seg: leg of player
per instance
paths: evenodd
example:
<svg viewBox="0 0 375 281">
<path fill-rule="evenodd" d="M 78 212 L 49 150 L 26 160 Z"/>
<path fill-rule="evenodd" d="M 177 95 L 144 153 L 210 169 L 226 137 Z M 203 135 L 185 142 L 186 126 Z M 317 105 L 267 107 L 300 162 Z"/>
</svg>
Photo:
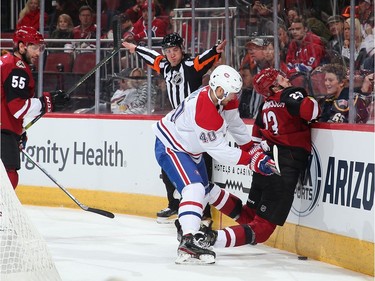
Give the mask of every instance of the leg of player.
<svg viewBox="0 0 375 281">
<path fill-rule="evenodd" d="M 177 251 L 178 255 L 176 260 L 176 264 L 211 264 L 215 262 L 215 253 L 209 249 L 209 244 L 205 242 L 204 234 L 198 231 L 200 226 L 201 217 L 203 212 L 203 207 L 202 203 L 205 196 L 205 187 L 200 183 L 193 183 L 184 187 L 182 191 L 182 198 L 179 210 L 179 220 L 181 224 L 182 235 L 180 244 Z"/>
<path fill-rule="evenodd" d="M 203 208 L 207 201 L 204 200 L 206 193 L 205 185 L 208 185 L 207 171 L 203 159 L 196 163 L 189 154 L 179 152 L 166 148 L 160 140 L 156 138 L 155 147 L 155 156 L 157 161 L 161 167 L 166 173 L 168 177 L 175 185 L 182 198 L 178 210 L 182 233 L 181 241 L 177 251 L 178 255 L 176 260 L 176 264 L 209 264 L 215 262 L 215 253 L 209 249 L 209 245 L 205 241 L 203 233 L 199 232 L 200 224 L 202 218 Z"/>
<path fill-rule="evenodd" d="M 176 190 L 174 186 L 170 180 L 169 179 L 164 170 L 161 171 L 161 176 L 166 188 L 167 194 L 168 203 L 168 207 L 157 212 L 157 222 L 160 223 L 173 223 L 177 216 L 179 204 L 179 199 L 174 198 L 174 194 Z"/>
</svg>

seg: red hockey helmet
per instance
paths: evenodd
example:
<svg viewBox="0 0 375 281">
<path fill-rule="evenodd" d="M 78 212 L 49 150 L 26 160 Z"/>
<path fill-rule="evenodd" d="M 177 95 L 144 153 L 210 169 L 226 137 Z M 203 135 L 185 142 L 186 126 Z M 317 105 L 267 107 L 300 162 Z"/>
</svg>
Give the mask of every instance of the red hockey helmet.
<svg viewBox="0 0 375 281">
<path fill-rule="evenodd" d="M 34 28 L 32 27 L 26 26 L 22 26 L 14 33 L 13 40 L 14 44 L 18 46 L 18 42 L 22 42 L 26 45 L 31 44 L 36 44 L 34 45 L 40 44 L 44 44 L 44 40 L 43 35 Z"/>
<path fill-rule="evenodd" d="M 256 92 L 266 97 L 270 97 L 269 96 L 274 94 L 269 87 L 274 86 L 278 86 L 277 78 L 280 73 L 279 72 L 279 71 L 273 68 L 267 68 L 262 70 L 259 73 L 254 76 L 253 85 Z"/>
</svg>

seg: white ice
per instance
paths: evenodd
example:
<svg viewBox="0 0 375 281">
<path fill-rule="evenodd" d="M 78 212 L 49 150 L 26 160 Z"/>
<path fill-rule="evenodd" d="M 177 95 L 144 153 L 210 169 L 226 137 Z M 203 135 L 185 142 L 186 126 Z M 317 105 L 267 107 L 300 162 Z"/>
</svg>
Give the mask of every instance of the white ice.
<svg viewBox="0 0 375 281">
<path fill-rule="evenodd" d="M 283 251 L 262 245 L 246 246 L 235 248 L 215 249 L 217 256 L 215 265 L 178 265 L 174 263 L 178 243 L 176 239 L 176 231 L 173 224 L 157 224 L 155 219 L 117 214 L 113 220 L 103 216 L 77 209 L 52 208 L 46 207 L 25 206 L 31 220 L 46 240 L 58 271 L 63 281 L 202 281 L 247 281 L 251 280 L 262 281 L 340 281 L 373 280 L 372 277 L 310 259 L 306 260 L 299 260 L 295 254 Z"/>
</svg>

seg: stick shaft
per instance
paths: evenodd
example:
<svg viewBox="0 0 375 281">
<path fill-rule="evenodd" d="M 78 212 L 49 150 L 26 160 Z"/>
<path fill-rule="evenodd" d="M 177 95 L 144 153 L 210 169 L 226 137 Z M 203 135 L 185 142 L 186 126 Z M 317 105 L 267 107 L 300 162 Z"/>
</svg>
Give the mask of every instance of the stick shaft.
<svg viewBox="0 0 375 281">
<path fill-rule="evenodd" d="M 118 46 L 106 57 L 101 60 L 96 66 L 83 76 L 82 76 L 78 82 L 69 89 L 66 92 L 67 95 L 72 95 L 70 94 L 74 91 L 102 66 L 106 63 L 114 56 L 120 51 L 121 48 L 122 47 Z M 36 117 L 25 126 L 24 129 L 25 130 L 29 129 L 32 125 L 36 123 L 45 113 L 46 112 L 42 112 L 41 114 Z"/>
<path fill-rule="evenodd" d="M 25 150 L 22 150 L 22 153 L 38 168 L 52 181 L 70 198 L 83 210 L 93 212 L 110 218 L 114 218 L 114 214 L 110 212 L 103 210 L 98 209 L 89 207 L 83 204 L 79 201 L 65 188 L 60 184 L 59 184 L 55 178 L 51 176 L 48 172 L 35 161 L 32 158 Z"/>
</svg>

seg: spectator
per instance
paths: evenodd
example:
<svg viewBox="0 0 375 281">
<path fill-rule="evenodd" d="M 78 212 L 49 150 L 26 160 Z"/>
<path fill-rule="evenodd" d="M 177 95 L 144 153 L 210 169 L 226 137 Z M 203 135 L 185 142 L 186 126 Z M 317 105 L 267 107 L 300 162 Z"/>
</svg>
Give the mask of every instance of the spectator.
<svg viewBox="0 0 375 281">
<path fill-rule="evenodd" d="M 275 67 L 275 63 L 277 58 L 275 56 L 275 51 L 274 40 L 269 40 L 269 44 L 265 47 L 264 52 L 264 57 L 267 63 L 267 66 L 270 67 Z M 279 68 L 282 72 L 286 73 L 288 72 L 288 68 L 285 62 L 279 59 Z"/>
<path fill-rule="evenodd" d="M 141 9 L 142 13 L 142 17 L 133 25 L 133 30 L 130 32 L 133 33 L 125 38 L 125 39 L 129 41 L 134 40 L 139 43 L 143 38 L 147 37 L 148 27 L 147 28 L 148 22 L 148 4 L 146 3 L 144 4 L 143 4 Z M 152 4 L 152 24 L 151 30 L 152 34 L 151 37 L 164 37 L 166 34 L 167 30 L 167 26 L 165 22 L 161 19 L 155 17 L 155 12 L 156 13 L 154 4 Z"/>
<path fill-rule="evenodd" d="M 336 16 L 330 16 L 327 21 L 327 24 L 329 28 L 331 35 L 330 39 L 328 41 L 328 46 L 329 51 L 334 52 L 337 54 L 342 54 L 342 48 L 344 44 L 344 22 L 343 17 L 339 15 L 334 15 Z"/>
<path fill-rule="evenodd" d="M 303 20 L 298 18 L 299 19 L 294 19 L 289 29 L 293 38 L 289 46 L 286 58 L 286 62 L 288 66 L 289 70 L 288 76 L 292 75 L 297 72 L 309 72 L 321 64 L 322 59 L 325 57 L 325 47 L 323 42 L 319 37 L 308 30 Z"/>
<path fill-rule="evenodd" d="M 111 99 L 111 109 L 112 113 L 123 114 L 148 114 L 148 94 L 147 77 L 144 72 L 142 68 L 134 68 L 127 76 L 127 70 L 122 71 L 119 75 L 116 75 L 116 78 L 119 78 L 120 88 L 116 91 Z M 154 110 L 156 94 L 156 91 L 153 85 L 151 87 L 151 112 Z"/>
<path fill-rule="evenodd" d="M 290 42 L 291 42 L 291 38 L 289 33 L 285 25 L 279 25 L 278 28 L 278 35 L 280 51 L 280 57 L 281 61 L 285 62 Z"/>
<path fill-rule="evenodd" d="M 28 0 L 26 3 L 25 7 L 23 8 L 19 14 L 19 16 L 16 28 L 18 29 L 22 26 L 26 26 L 36 28 L 34 29 L 39 30 L 40 24 L 40 8 L 39 4 L 40 4 L 39 0 Z M 48 17 L 48 16 L 45 12 L 44 15 L 44 21 L 46 25 Z"/>
<path fill-rule="evenodd" d="M 50 34 L 56 29 L 57 25 L 58 17 L 62 14 L 66 14 L 70 16 L 73 22 L 73 26 L 77 26 L 79 23 L 79 9 L 75 0 L 56 0 L 56 4 L 54 12 L 50 15 L 49 30 Z"/>
<path fill-rule="evenodd" d="M 181 34 L 181 35 L 184 40 L 185 44 L 189 44 L 191 42 L 192 36 L 192 28 L 190 22 L 191 21 L 184 21 L 179 23 L 181 24 L 177 24 L 175 18 L 174 20 L 175 15 L 175 11 L 173 10 L 171 10 L 169 16 L 169 24 L 167 28 L 167 34 L 174 33 L 172 32 L 177 32 Z M 180 31 L 181 29 L 181 33 Z"/>
<path fill-rule="evenodd" d="M 306 24 L 308 29 L 312 32 L 320 37 L 324 42 L 325 44 L 329 40 L 331 35 L 329 30 L 326 25 L 322 20 L 320 14 L 321 14 L 320 10 L 319 10 L 312 8 L 310 9 L 305 11 L 304 16 L 306 19 Z"/>
<path fill-rule="evenodd" d="M 136 0 L 136 4 L 133 6 L 127 9 L 124 13 L 128 15 L 131 20 L 133 24 L 137 22 L 142 16 L 142 7 L 146 2 L 146 0 Z"/>
<path fill-rule="evenodd" d="M 351 9 L 350 5 L 348 6 L 346 6 L 343 11 L 341 15 L 345 20 L 349 18 L 350 18 L 350 7 Z M 354 13 L 355 18 L 358 18 L 359 14 L 358 15 L 359 9 L 359 7 L 357 6 L 355 6 L 355 15 Z"/>
<path fill-rule="evenodd" d="M 61 14 L 58 18 L 57 25 L 56 29 L 53 31 L 50 38 L 53 39 L 71 39 L 74 37 L 73 32 L 73 24 L 72 20 L 70 16 L 66 14 Z M 48 47 L 59 48 L 64 48 L 64 46 L 69 47 L 66 42 L 50 42 Z M 52 50 L 52 52 L 57 51 L 63 51 L 61 50 Z"/>
<path fill-rule="evenodd" d="M 102 19 L 102 29 L 107 32 L 112 28 L 111 24 L 113 20 L 113 17 L 119 14 L 120 13 L 118 9 L 120 5 L 120 0 L 105 0 L 101 2 L 103 3 L 101 19 Z"/>
<path fill-rule="evenodd" d="M 88 6 L 82 6 L 79 10 L 79 15 L 80 25 L 77 26 L 73 28 L 73 33 L 74 39 L 95 39 L 96 37 L 96 24 L 93 23 L 93 10 Z M 80 44 L 80 48 L 89 48 L 93 46 L 95 42 L 84 42 Z"/>
<path fill-rule="evenodd" d="M 127 14 L 123 13 L 123 14 L 118 15 L 120 21 L 121 27 L 120 25 L 121 31 L 121 35 L 124 39 L 129 37 L 133 28 L 133 26 L 132 22 Z M 113 39 L 113 31 L 111 28 L 103 37 L 106 39 Z"/>
<path fill-rule="evenodd" d="M 365 46 L 367 52 L 367 56 L 365 59 L 361 68 L 362 69 L 368 72 L 373 73 L 375 68 L 374 64 L 375 48 L 374 39 L 374 35 L 369 35 L 369 36 L 365 38 L 364 46 Z"/>
<path fill-rule="evenodd" d="M 345 66 L 337 64 L 327 64 L 322 67 L 322 70 L 325 74 L 324 82 L 327 96 L 323 99 L 319 101 L 322 113 L 318 121 L 323 122 L 346 123 L 348 122 L 349 110 L 348 106 L 349 94 L 349 89 L 347 86 L 347 69 Z M 374 73 L 365 77 L 364 85 L 360 88 L 354 89 L 354 105 L 356 109 L 355 123 L 366 123 L 368 119 L 369 115 L 368 107 L 371 102 L 371 98 L 366 95 L 370 90 L 371 80 L 373 84 Z"/>
<path fill-rule="evenodd" d="M 202 79 L 204 75 L 219 59 L 224 50 L 226 44 L 226 40 L 199 55 L 194 58 L 184 53 L 183 42 L 183 38 L 177 33 L 173 33 L 165 36 L 163 39 L 162 45 L 165 56 L 153 50 L 141 46 L 126 42 L 122 43 L 125 48 L 129 49 L 130 53 L 137 53 L 153 70 L 162 75 L 166 83 L 168 95 L 172 108 L 175 109 L 186 97 L 199 88 L 202 84 Z M 157 213 L 158 221 L 161 222 L 176 214 L 178 208 L 179 200 L 175 199 L 173 195 L 175 188 L 168 178 L 165 172 L 162 169 L 162 176 L 163 180 L 166 185 L 168 201 L 168 207 Z M 211 215 L 208 207 L 205 211 L 204 216 L 210 219 Z M 208 161 L 211 159 L 207 157 Z"/>
<path fill-rule="evenodd" d="M 288 29 L 290 27 L 295 19 L 300 19 L 301 17 L 300 18 L 300 13 L 298 7 L 294 6 L 296 7 L 292 7 L 287 10 Z"/>
<path fill-rule="evenodd" d="M 251 71 L 255 74 L 258 73 L 263 69 L 269 67 L 269 62 L 266 60 L 265 51 L 267 47 L 270 43 L 270 40 L 261 38 L 260 37 L 256 37 L 247 42 L 245 46 L 247 48 L 250 58 L 254 63 L 254 67 Z M 250 99 L 249 106 L 249 113 L 248 118 L 255 118 L 258 112 L 260 104 L 263 102 L 263 97 L 257 93 L 254 88 Z M 251 63 L 250 66 L 251 68 Z"/>
<path fill-rule="evenodd" d="M 358 3 L 358 18 L 363 28 L 362 31 L 362 32 L 365 37 L 365 25 L 366 23 L 369 19 L 374 17 L 374 13 L 373 0 L 359 0 Z"/>
<path fill-rule="evenodd" d="M 354 53 L 354 61 L 355 59 L 354 68 L 355 70 L 359 70 L 363 63 L 367 55 L 367 52 L 365 47 L 362 43 L 361 25 L 359 20 L 356 17 L 354 20 L 355 36 L 354 34 L 355 39 L 354 48 L 355 48 Z M 343 58 L 347 60 L 347 65 L 349 65 L 350 55 L 350 19 L 346 19 L 344 23 L 344 44 L 342 48 L 342 52 L 341 54 Z"/>
<path fill-rule="evenodd" d="M 239 94 L 238 101 L 239 99 L 239 113 L 241 118 L 251 118 L 250 113 L 250 104 L 251 96 L 255 93 L 253 89 L 253 82 L 254 72 L 253 74 L 254 69 L 251 69 L 250 65 L 249 64 L 245 64 L 239 71 L 243 81 L 243 85 Z"/>
<path fill-rule="evenodd" d="M 253 9 L 251 7 L 250 11 L 248 23 L 246 27 L 247 27 L 247 30 L 246 30 L 250 37 L 255 37 L 261 35 L 261 27 L 259 19 L 259 16 L 255 13 Z"/>
<path fill-rule="evenodd" d="M 250 16 L 251 26 L 250 24 L 251 29 L 249 33 L 252 36 L 260 36 L 273 35 L 273 22 L 272 2 L 268 2 L 267 4 L 263 3 L 260 1 L 255 0 L 253 4 L 250 9 Z M 279 24 L 284 24 L 283 20 L 280 18 L 278 18 Z"/>
</svg>

